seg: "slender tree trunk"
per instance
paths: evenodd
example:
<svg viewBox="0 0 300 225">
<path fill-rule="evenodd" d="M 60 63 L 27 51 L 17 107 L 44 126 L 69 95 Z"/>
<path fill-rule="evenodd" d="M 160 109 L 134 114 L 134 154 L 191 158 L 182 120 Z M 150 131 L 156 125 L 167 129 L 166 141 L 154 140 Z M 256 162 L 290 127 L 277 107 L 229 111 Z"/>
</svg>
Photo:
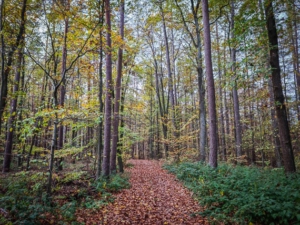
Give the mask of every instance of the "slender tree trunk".
<svg viewBox="0 0 300 225">
<path fill-rule="evenodd" d="M 30 164 L 30 160 L 33 148 L 34 143 L 36 139 L 36 134 L 34 134 L 34 136 L 32 138 L 29 151 L 28 152 L 27 159 L 26 170 L 29 171 Z"/>
<path fill-rule="evenodd" d="M 62 60 L 61 77 L 64 77 L 65 72 L 66 74 L 67 53 L 67 37 L 68 35 L 69 19 L 67 15 L 64 19 L 64 34 L 62 52 Z M 64 140 L 64 125 L 61 124 L 59 127 L 58 136 L 58 149 L 62 149 L 63 148 Z M 63 109 L 64 105 L 66 92 L 66 80 L 64 79 L 61 86 L 60 95 L 60 105 Z M 63 169 L 62 164 L 63 159 L 61 157 L 58 161 L 58 169 L 61 170 Z M 66 0 L 65 7 L 66 11 L 69 11 L 69 0 Z"/>
<path fill-rule="evenodd" d="M 1 83 L 0 102 L 0 133 L 1 135 L 2 121 L 2 117 L 6 102 L 7 90 L 7 84 L 8 80 L 6 75 L 5 74 L 5 51 L 4 36 L 3 34 L 4 30 L 3 28 L 4 16 L 3 14 L 5 1 L 3 0 L 1 0 L 0 13 L 0 28 L 1 54 Z"/>
<path fill-rule="evenodd" d="M 18 49 L 18 55 L 17 60 L 16 71 L 14 80 L 13 93 L 13 99 L 11 100 L 11 104 L 10 117 L 8 121 L 8 125 L 6 142 L 5 147 L 5 154 L 3 166 L 3 172 L 9 172 L 10 168 L 11 158 L 13 146 L 13 140 L 14 134 L 16 127 L 14 127 L 15 121 L 17 117 L 17 109 L 18 95 L 20 79 L 21 70 L 22 66 L 23 52 L 23 47 L 22 47 Z"/>
<path fill-rule="evenodd" d="M 272 77 L 273 91 L 275 104 L 275 108 L 278 124 L 279 133 L 280 137 L 281 148 L 283 153 L 283 159 L 285 171 L 288 173 L 295 172 L 296 170 L 291 140 L 289 126 L 287 118 L 286 106 L 285 105 L 283 92 L 281 80 L 279 59 L 278 40 L 277 30 L 276 26 L 274 13 L 273 11 L 272 0 L 267 0 L 265 5 L 265 9 L 267 28 L 270 47 L 270 63 L 272 71 Z"/>
<path fill-rule="evenodd" d="M 236 65 L 236 50 L 234 46 L 231 46 L 231 59 L 232 65 L 231 69 L 234 77 L 234 86 L 232 92 L 233 96 L 234 114 L 235 134 L 236 154 L 237 157 L 240 157 L 242 154 L 242 133 L 240 117 L 240 109 L 238 96 L 237 89 Z M 231 3 L 231 38 L 234 42 L 235 35 L 234 34 L 234 29 L 235 5 L 235 0 L 231 0 L 230 5 Z"/>
<path fill-rule="evenodd" d="M 153 113 L 153 95 L 152 90 L 153 86 L 152 81 L 152 76 L 150 76 L 151 81 L 149 82 L 151 82 L 150 97 L 150 103 L 149 101 L 150 107 L 150 120 L 149 135 L 148 146 L 149 144 L 150 158 L 153 159 L 154 159 L 153 142 L 154 142 L 153 133 L 154 122 Z"/>
<path fill-rule="evenodd" d="M 0 14 L 1 12 L 0 19 L 0 29 L 1 35 L 0 33 L 1 49 L 1 81 L 0 102 L 0 134 L 1 132 L 2 120 L 2 116 L 7 102 L 8 86 L 8 77 L 12 67 L 14 53 L 19 46 L 24 37 L 23 36 L 25 32 L 26 8 L 27 4 L 27 0 L 23 0 L 22 8 L 20 17 L 21 21 L 18 34 L 17 35 L 15 43 L 13 43 L 10 51 L 8 52 L 7 57 L 7 62 L 5 66 L 5 46 L 3 32 L 3 22 L 4 18 L 3 13 L 5 1 L 3 0 L 1 1 Z"/>
<path fill-rule="evenodd" d="M 122 156 L 122 150 L 124 139 L 123 141 L 124 136 L 124 132 L 125 122 L 123 116 L 121 117 L 120 128 L 121 126 L 120 139 L 121 141 L 118 142 L 117 155 L 117 159 L 119 168 L 119 172 L 122 173 L 124 172 L 124 166 Z M 120 111 L 122 115 L 124 111 L 125 95 L 125 89 L 123 89 L 122 91 L 121 100 L 120 98 L 121 103 L 121 107 Z M 127 86 L 127 81 L 126 84 Z"/>
<path fill-rule="evenodd" d="M 58 126 L 59 122 L 58 115 L 59 114 L 55 113 L 55 117 L 53 120 L 53 127 L 51 144 L 50 151 L 49 170 L 48 180 L 47 185 L 47 195 L 50 196 L 52 191 L 52 176 L 54 164 L 54 154 L 57 147 L 57 142 Z M 54 88 L 53 93 L 53 106 L 54 110 L 56 110 L 58 106 L 58 91 L 59 85 L 55 85 L 55 80 L 53 80 L 53 84 Z"/>
<path fill-rule="evenodd" d="M 293 17 L 297 16 L 296 15 L 294 8 L 290 5 L 294 3 L 286 2 L 287 14 L 288 15 L 287 28 L 288 35 L 291 41 L 290 46 L 291 44 L 291 48 L 293 67 L 295 80 L 296 92 L 296 99 L 298 100 L 297 105 L 298 122 L 299 120 L 300 122 L 300 103 L 299 99 L 300 93 L 300 80 L 299 61 L 298 38 L 297 19 Z"/>
<path fill-rule="evenodd" d="M 103 155 L 102 174 L 104 177 L 108 177 L 110 173 L 110 158 L 111 136 L 111 127 L 112 123 L 111 119 L 112 111 L 112 94 L 113 90 L 112 85 L 112 57 L 111 30 L 111 17 L 110 0 L 105 0 L 105 15 L 107 27 L 106 40 L 107 49 L 106 60 L 106 87 L 105 108 L 105 112 L 104 135 L 104 148 Z"/>
<path fill-rule="evenodd" d="M 103 34 L 101 28 L 99 37 L 100 41 L 100 46 L 99 73 L 99 104 L 100 118 L 100 122 L 98 128 L 98 135 L 97 154 L 97 166 L 96 179 L 99 179 L 101 175 L 101 164 L 103 145 L 103 117 L 102 119 L 104 106 L 102 98 L 103 94 L 103 70 L 102 72 L 103 64 L 103 44 L 102 40 Z M 101 5 L 101 10 L 99 13 L 100 26 L 103 27 L 104 19 L 104 0 Z"/>
<path fill-rule="evenodd" d="M 49 197 L 51 195 L 52 187 L 52 177 L 54 162 L 54 155 L 55 149 L 57 145 L 57 137 L 58 121 L 58 116 L 56 112 L 54 122 L 54 126 L 52 136 L 51 146 L 50 153 L 49 170 L 48 180 L 47 185 L 47 193 Z M 57 100 L 58 99 L 54 100 L 57 101 Z"/>
<path fill-rule="evenodd" d="M 19 46 L 24 44 L 25 34 L 26 12 L 27 0 L 23 0 L 21 15 L 21 22 L 16 42 L 12 49 L 9 53 L 7 66 L 2 77 L 1 93 L 0 100 L 0 122 L 2 119 L 2 114 L 4 110 L 6 102 L 7 92 L 7 84 L 9 72 L 10 72 L 13 59 L 13 55 L 16 49 L 18 49 L 17 66 L 17 70 L 15 76 L 14 94 L 17 94 L 19 87 L 20 75 L 22 63 L 23 53 L 23 47 Z M 12 145 L 14 128 L 12 126 L 16 118 L 17 98 L 14 98 L 11 103 L 12 108 L 11 109 L 11 116 L 9 120 L 9 127 L 7 135 L 7 139 L 5 149 L 3 165 L 3 172 L 9 172 L 11 160 L 12 150 Z M 1 121 L 0 123 L 0 131 L 1 129 Z M 1 10 L 3 10 L 2 7 L 1 5 Z M 4 2 L 1 3 L 4 4 Z"/>
<path fill-rule="evenodd" d="M 118 51 L 118 52 L 117 75 L 115 85 L 115 92 L 114 111 L 113 126 L 112 141 L 112 145 L 110 163 L 110 169 L 112 173 L 116 173 L 116 159 L 118 143 L 119 131 L 119 114 L 121 95 L 121 89 L 122 73 L 122 69 L 123 51 L 122 46 L 121 46 Z M 120 9 L 120 26 L 119 30 L 122 41 L 124 38 L 124 5 L 125 0 L 121 0 L 120 6 L 119 11 Z"/>
<path fill-rule="evenodd" d="M 214 79 L 213 74 L 211 54 L 211 43 L 210 30 L 209 17 L 208 4 L 208 0 L 202 0 L 202 13 L 203 17 L 204 35 L 205 58 L 206 70 L 207 81 L 208 99 L 208 104 L 209 126 L 209 149 L 210 147 L 209 156 L 209 165 L 214 168 L 218 167 L 217 166 L 218 141 L 217 138 L 218 137 L 217 133 L 216 114 L 215 91 Z"/>
<path fill-rule="evenodd" d="M 167 65 L 168 81 L 168 96 L 171 102 L 172 112 L 171 111 L 173 129 L 174 129 L 173 133 L 175 138 L 178 138 L 179 136 L 177 131 L 176 114 L 175 98 L 174 94 L 173 85 L 173 80 L 171 66 L 170 53 L 168 39 L 166 27 L 165 18 L 164 12 L 162 6 L 162 2 L 159 7 L 160 7 L 161 14 L 163 27 L 164 38 L 166 50 L 166 61 Z"/>
<path fill-rule="evenodd" d="M 152 52 L 153 62 L 154 60 L 155 74 L 155 84 L 156 94 L 158 102 L 160 118 L 162 124 L 163 138 L 166 139 L 167 139 L 167 134 L 168 128 L 166 123 L 166 119 L 165 119 L 168 115 L 168 103 L 166 107 L 164 95 L 163 91 L 160 91 L 160 89 L 163 90 L 162 77 L 159 77 L 158 68 L 158 63 L 156 57 L 154 48 L 153 43 L 151 38 L 151 40 L 150 47 Z M 167 157 L 168 151 L 168 145 L 165 141 L 164 143 L 164 156 Z M 159 149 L 159 143 L 158 145 L 158 151 Z M 159 131 L 159 127 L 157 127 L 158 129 Z"/>
<path fill-rule="evenodd" d="M 218 23 L 216 23 L 216 35 L 217 43 L 218 67 L 219 89 L 218 87 L 218 91 L 219 93 L 220 111 L 220 147 L 222 155 L 222 160 L 225 161 L 226 161 L 226 149 L 225 136 L 224 117 L 223 97 L 223 93 L 221 85 L 222 81 L 221 62 L 221 56 L 220 49 L 219 38 Z"/>
</svg>

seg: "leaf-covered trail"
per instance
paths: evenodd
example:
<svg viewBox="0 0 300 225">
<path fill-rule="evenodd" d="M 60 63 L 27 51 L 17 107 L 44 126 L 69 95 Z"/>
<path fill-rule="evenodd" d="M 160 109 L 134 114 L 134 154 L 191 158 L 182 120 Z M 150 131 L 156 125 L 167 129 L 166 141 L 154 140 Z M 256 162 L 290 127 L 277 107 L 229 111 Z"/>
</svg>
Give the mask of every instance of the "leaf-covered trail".
<svg viewBox="0 0 300 225">
<path fill-rule="evenodd" d="M 116 197 L 114 202 L 106 207 L 102 213 L 103 224 L 138 224 L 142 225 L 167 224 L 208 224 L 205 220 L 198 215 L 191 215 L 202 210 L 195 200 L 193 200 L 189 191 L 182 186 L 182 184 L 175 180 L 175 176 L 166 172 L 157 161 L 139 160 L 131 160 L 130 163 L 134 164 L 134 168 L 128 169 L 130 173 L 130 178 L 131 188 L 122 191 L 114 196 Z"/>
</svg>

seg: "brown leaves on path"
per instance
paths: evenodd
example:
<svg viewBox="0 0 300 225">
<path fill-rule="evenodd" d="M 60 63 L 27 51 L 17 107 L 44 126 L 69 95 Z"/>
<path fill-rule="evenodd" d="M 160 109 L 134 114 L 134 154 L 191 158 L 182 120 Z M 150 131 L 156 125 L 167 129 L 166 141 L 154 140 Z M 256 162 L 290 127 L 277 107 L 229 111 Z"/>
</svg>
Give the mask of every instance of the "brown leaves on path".
<svg viewBox="0 0 300 225">
<path fill-rule="evenodd" d="M 134 168 L 128 169 L 130 173 L 130 178 L 131 188 L 122 191 L 115 195 L 116 199 L 113 203 L 102 209 L 102 221 L 98 224 L 127 224 L 148 225 L 193 224 L 208 224 L 205 219 L 194 213 L 200 212 L 201 208 L 196 201 L 192 199 L 191 194 L 188 190 L 184 188 L 182 184 L 175 180 L 175 176 L 166 172 L 157 161 L 141 160 L 131 160 L 130 163 L 134 164 Z"/>
</svg>

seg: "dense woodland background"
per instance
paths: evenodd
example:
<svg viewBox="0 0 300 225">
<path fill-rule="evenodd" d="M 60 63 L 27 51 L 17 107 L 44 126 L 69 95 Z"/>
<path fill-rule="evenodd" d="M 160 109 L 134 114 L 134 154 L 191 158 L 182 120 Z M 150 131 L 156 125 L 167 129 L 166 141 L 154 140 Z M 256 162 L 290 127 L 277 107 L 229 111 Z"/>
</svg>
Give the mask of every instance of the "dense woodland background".
<svg viewBox="0 0 300 225">
<path fill-rule="evenodd" d="M 300 162 L 300 66 L 299 54 L 300 0 L 131 0 L 0 0 L 0 162 L 2 166 L 0 177 L 0 224 L 140 224 L 181 224 L 188 221 L 204 224 L 299 224 L 300 218 L 299 168 Z M 177 179 L 162 169 L 163 161 L 165 169 L 176 175 Z M 193 194 L 177 183 L 179 179 Z M 111 194 L 130 187 L 118 194 Z"/>
<path fill-rule="evenodd" d="M 177 162 L 189 160 L 196 161 L 208 161 L 214 168 L 218 162 L 211 163 L 208 156 L 211 150 L 211 140 L 215 140 L 219 161 L 277 167 L 284 166 L 287 172 L 294 172 L 299 165 L 300 78 L 299 65 L 299 21 L 300 2 L 296 0 L 246 0 L 242 1 L 214 0 L 209 1 L 210 33 L 205 32 L 201 0 L 147 1 L 110 1 L 87 0 L 62 0 L 58 1 L 38 0 L 1 1 L 0 18 L 0 47 L 1 51 L 0 146 L 3 172 L 29 170 L 36 166 L 45 171 L 50 171 L 49 185 L 53 169 L 60 170 L 83 158 L 87 166 L 93 167 L 95 175 L 99 177 L 101 173 L 106 176 L 117 170 L 122 171 L 122 162 L 128 158 L 149 159 L 169 158 Z M 204 51 L 206 34 L 211 38 L 211 56 L 215 91 L 210 92 Z M 207 107 L 212 105 L 211 93 L 215 94 L 216 122 L 212 118 Z M 275 93 L 281 88 L 271 80 L 276 75 L 281 75 L 282 96 Z M 277 49 L 280 69 L 272 61 Z M 215 123 L 216 137 L 207 132 Z M 284 127 L 279 121 L 283 116 L 288 123 Z M 278 38 L 274 36 L 274 29 L 278 33 Z M 271 23 L 275 17 L 276 27 Z"/>
</svg>

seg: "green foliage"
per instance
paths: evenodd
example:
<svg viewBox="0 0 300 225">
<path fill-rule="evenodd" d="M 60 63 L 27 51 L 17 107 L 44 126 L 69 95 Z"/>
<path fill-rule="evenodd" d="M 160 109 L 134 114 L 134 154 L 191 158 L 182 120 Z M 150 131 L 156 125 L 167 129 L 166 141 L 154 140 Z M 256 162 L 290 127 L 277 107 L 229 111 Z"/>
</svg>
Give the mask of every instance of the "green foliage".
<svg viewBox="0 0 300 225">
<path fill-rule="evenodd" d="M 221 222 L 230 223 L 242 223 L 246 221 L 249 223 L 272 224 L 295 224 L 300 222 L 300 195 L 299 191 L 300 183 L 300 179 L 299 174 L 295 174 L 286 176 L 282 169 L 265 170 L 261 170 L 257 168 L 242 167 L 242 166 L 221 165 L 215 170 L 200 163 L 183 163 L 178 165 L 166 165 L 165 168 L 171 172 L 176 174 L 178 179 L 182 180 L 187 187 L 195 193 L 200 204 L 205 207 L 205 211 L 201 214 L 210 218 L 213 218 Z"/>
<path fill-rule="evenodd" d="M 64 178 L 59 182 L 64 183 L 69 183 L 73 181 L 81 179 L 83 175 L 87 175 L 87 172 L 86 171 L 82 171 L 80 172 L 71 172 L 66 174 Z"/>
<path fill-rule="evenodd" d="M 109 179 L 102 177 L 101 177 L 93 184 L 97 191 L 102 193 L 109 192 L 116 192 L 130 187 L 129 179 L 127 175 L 113 174 L 115 175 L 111 175 Z"/>
<path fill-rule="evenodd" d="M 82 152 L 86 146 L 78 148 L 76 147 L 72 147 L 61 149 L 60 151 L 56 151 L 55 153 L 55 157 L 58 158 L 62 157 L 73 156 L 78 154 Z"/>
<path fill-rule="evenodd" d="M 82 203 L 82 207 L 89 209 L 96 209 L 100 208 L 105 205 L 106 205 L 111 202 L 113 202 L 114 199 L 112 198 L 110 193 L 104 193 L 104 194 L 100 196 L 102 197 L 101 200 L 96 200 L 90 197 L 91 196 L 86 197 L 85 201 Z"/>
<path fill-rule="evenodd" d="M 85 208 L 92 209 L 99 208 L 108 203 L 114 200 L 111 193 L 119 191 L 130 186 L 127 176 L 116 174 L 107 179 L 102 178 L 96 181 L 92 182 L 90 177 L 87 172 L 79 171 L 81 172 L 70 172 L 63 175 L 55 174 L 54 178 L 56 185 L 52 190 L 59 190 L 59 192 L 54 191 L 53 198 L 47 197 L 46 190 L 47 173 L 20 172 L 11 177 L 6 178 L 1 181 L 0 188 L 0 208 L 8 213 L 6 218 L 0 215 L 0 224 L 39 224 L 44 218 L 47 212 L 55 216 L 60 215 L 60 224 L 76 224 L 75 212 L 79 208 Z"/>
<path fill-rule="evenodd" d="M 114 200 L 111 194 L 112 192 L 116 192 L 130 187 L 128 176 L 117 174 L 113 174 L 115 175 L 111 175 L 109 179 L 107 179 L 103 177 L 101 177 L 92 184 L 92 187 L 94 187 L 98 193 L 99 196 L 101 196 L 101 199 L 99 200 L 94 199 L 89 196 L 86 196 L 85 200 L 82 202 L 81 206 L 88 209 L 94 209 L 99 208 L 105 205 Z"/>
<path fill-rule="evenodd" d="M 129 180 L 128 182 L 128 177 L 120 175 L 121 174 L 117 174 L 113 176 L 112 176 L 107 184 L 106 188 L 111 192 L 117 192 L 123 189 L 126 189 L 130 187 Z"/>
<path fill-rule="evenodd" d="M 36 220 L 43 217 L 43 213 L 52 211 L 52 207 L 50 205 L 45 193 L 43 192 L 43 188 L 45 184 L 46 177 L 44 173 L 36 173 L 31 176 L 28 172 L 21 172 L 17 174 L 12 178 L 8 180 L 4 180 L 1 186 L 5 191 L 5 194 L 0 194 L 0 208 L 1 208 L 8 212 L 15 224 L 36 224 Z"/>
<path fill-rule="evenodd" d="M 60 207 L 60 211 L 62 216 L 68 221 L 73 221 L 75 218 L 75 214 L 77 207 L 78 204 L 77 203 L 75 200 L 70 201 L 72 202 L 68 202 Z"/>
</svg>

